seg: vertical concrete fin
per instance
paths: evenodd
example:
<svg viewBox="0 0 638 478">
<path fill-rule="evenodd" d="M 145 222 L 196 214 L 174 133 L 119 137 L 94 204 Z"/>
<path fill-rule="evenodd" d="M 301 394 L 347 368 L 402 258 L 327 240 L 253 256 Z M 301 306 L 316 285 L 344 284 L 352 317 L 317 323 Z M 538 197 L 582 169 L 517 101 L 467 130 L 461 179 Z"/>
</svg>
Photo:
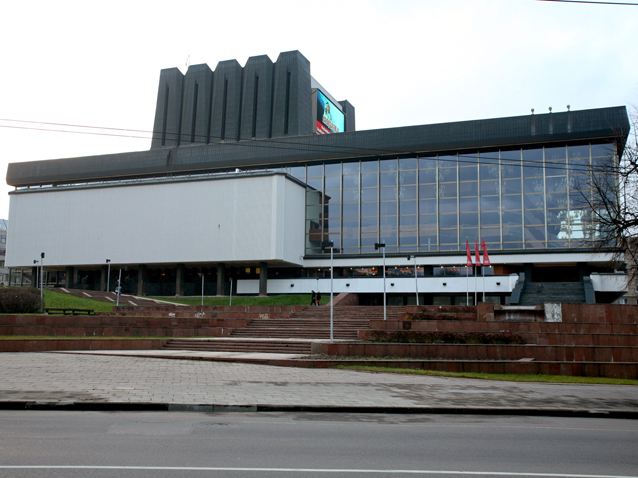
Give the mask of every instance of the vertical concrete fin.
<svg viewBox="0 0 638 478">
<path fill-rule="evenodd" d="M 235 141 L 239 140 L 239 129 L 241 117 L 242 69 L 242 68 L 236 60 L 220 61 L 214 73 L 214 77 L 212 99 L 212 112 L 210 132 L 210 137 L 209 141 L 212 143 L 224 141 Z"/>
<path fill-rule="evenodd" d="M 312 127 L 313 121 L 312 112 L 310 68 L 310 62 L 298 51 L 280 53 L 274 66 L 273 79 L 273 102 L 272 125 L 272 137 L 305 135 L 312 134 Z"/>
<path fill-rule="evenodd" d="M 245 140 L 269 138 L 271 129 L 272 99 L 273 63 L 267 55 L 250 57 L 243 70 L 242 102 L 241 113 L 240 140 Z"/>
<path fill-rule="evenodd" d="M 206 64 L 190 65 L 184 79 L 184 98 L 182 111 L 181 130 L 181 145 L 204 143 L 208 141 L 213 76 L 212 70 Z"/>
<path fill-rule="evenodd" d="M 184 76 L 178 68 L 170 68 L 161 70 L 158 91 L 151 149 L 179 146 L 181 129 L 183 85 Z"/>
<path fill-rule="evenodd" d="M 348 132 L 351 131 L 356 131 L 355 122 L 355 109 L 353 105 L 347 100 L 342 100 L 344 101 L 339 101 L 345 115 L 345 120 L 344 131 Z"/>
</svg>

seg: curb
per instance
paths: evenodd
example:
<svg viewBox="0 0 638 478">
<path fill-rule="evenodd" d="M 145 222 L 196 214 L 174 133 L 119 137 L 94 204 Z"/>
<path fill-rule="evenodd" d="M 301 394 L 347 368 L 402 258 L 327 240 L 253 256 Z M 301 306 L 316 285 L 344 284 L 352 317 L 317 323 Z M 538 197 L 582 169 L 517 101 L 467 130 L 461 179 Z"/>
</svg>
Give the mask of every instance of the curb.
<svg viewBox="0 0 638 478">
<path fill-rule="evenodd" d="M 354 406 L 276 405 L 235 405 L 160 403 L 142 402 L 133 403 L 129 402 L 96 402 L 44 401 L 0 401 L 0 410 L 38 410 L 61 411 L 176 411 L 225 413 L 232 412 L 290 412 L 339 413 L 398 414 L 427 414 L 438 415 L 442 414 L 489 415 L 564 417 L 631 419 L 638 420 L 638 410 L 621 409 L 617 410 L 559 409 L 539 408 L 501 408 L 479 407 L 389 407 Z"/>
</svg>

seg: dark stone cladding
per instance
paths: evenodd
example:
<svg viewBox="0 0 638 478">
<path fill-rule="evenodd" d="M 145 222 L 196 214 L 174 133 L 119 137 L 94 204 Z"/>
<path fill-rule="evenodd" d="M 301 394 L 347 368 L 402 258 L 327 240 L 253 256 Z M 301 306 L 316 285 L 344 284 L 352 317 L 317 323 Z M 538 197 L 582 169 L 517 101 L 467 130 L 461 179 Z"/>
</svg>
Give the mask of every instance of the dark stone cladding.
<svg viewBox="0 0 638 478">
<path fill-rule="evenodd" d="M 263 168 L 357 159 L 439 154 L 456 151 L 476 151 L 588 142 L 616 141 L 622 150 L 629 130 L 629 123 L 626 108 L 622 106 L 607 108 L 439 124 L 350 132 L 327 135 L 313 135 L 156 149 L 150 151 L 8 164 L 7 184 L 18 187 L 39 185 L 169 176 L 176 174 L 190 174 L 251 167 Z"/>
<path fill-rule="evenodd" d="M 251 57 L 243 69 L 236 60 L 220 61 L 213 72 L 207 65 L 190 65 L 185 76 L 176 68 L 162 70 L 160 75 L 151 149 L 275 137 L 308 135 L 313 133 L 310 63 L 299 51 L 282 52 L 274 64 L 266 55 Z M 354 124 L 354 108 L 348 103 L 348 112 L 352 117 L 350 123 Z"/>
</svg>

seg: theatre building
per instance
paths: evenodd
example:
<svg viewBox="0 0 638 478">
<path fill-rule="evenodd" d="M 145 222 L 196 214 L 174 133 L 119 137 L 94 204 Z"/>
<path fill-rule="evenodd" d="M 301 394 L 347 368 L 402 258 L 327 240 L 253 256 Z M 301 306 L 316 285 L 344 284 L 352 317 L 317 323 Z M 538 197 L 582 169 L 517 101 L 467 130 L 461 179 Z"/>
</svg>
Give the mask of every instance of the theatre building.
<svg viewBox="0 0 638 478">
<path fill-rule="evenodd" d="M 347 101 L 337 100 L 310 75 L 310 62 L 297 51 L 282 53 L 274 63 L 266 56 L 251 57 L 243 67 L 236 60 L 220 62 L 213 71 L 208 65 L 191 65 L 185 75 L 176 68 L 161 71 L 151 150 L 146 151 L 9 164 L 6 182 L 12 186 L 6 260 L 13 286 L 30 284 L 35 276 L 34 263 L 42 254 L 47 285 L 89 289 L 112 289 L 121 269 L 124 292 L 151 295 L 199 295 L 203 273 L 206 295 L 239 294 L 328 293 L 332 252 L 335 293 L 358 293 L 361 303 L 376 303 L 385 289 L 390 304 L 427 304 L 464 304 L 477 298 L 504 304 L 552 301 L 555 294 L 568 301 L 611 302 L 626 291 L 626 276 L 609 268 L 611 254 L 594 250 L 597 227 L 582 195 L 594 194 L 585 186 L 597 166 L 619 160 L 630 128 L 625 106 L 361 131 L 355 129 L 355 108 Z M 475 261 L 475 244 L 484 240 L 491 266 L 467 268 L 466 242 Z"/>
</svg>

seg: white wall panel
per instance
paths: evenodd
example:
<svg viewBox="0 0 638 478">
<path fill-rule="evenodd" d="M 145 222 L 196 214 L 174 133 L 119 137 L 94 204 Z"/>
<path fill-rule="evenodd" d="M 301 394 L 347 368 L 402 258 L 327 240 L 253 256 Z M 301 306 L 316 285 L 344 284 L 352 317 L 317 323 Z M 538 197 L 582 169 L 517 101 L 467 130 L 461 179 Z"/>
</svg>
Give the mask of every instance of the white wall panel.
<svg viewBox="0 0 638 478">
<path fill-rule="evenodd" d="M 45 266 L 104 264 L 107 257 L 115 264 L 256 261 L 286 261 L 300 263 L 299 256 L 303 255 L 304 188 L 280 174 L 275 175 L 220 178 L 200 181 L 184 181 L 112 187 L 95 187 L 83 189 L 63 189 L 11 194 L 7 262 L 10 267 L 30 267 L 43 250 L 46 254 Z"/>
</svg>

